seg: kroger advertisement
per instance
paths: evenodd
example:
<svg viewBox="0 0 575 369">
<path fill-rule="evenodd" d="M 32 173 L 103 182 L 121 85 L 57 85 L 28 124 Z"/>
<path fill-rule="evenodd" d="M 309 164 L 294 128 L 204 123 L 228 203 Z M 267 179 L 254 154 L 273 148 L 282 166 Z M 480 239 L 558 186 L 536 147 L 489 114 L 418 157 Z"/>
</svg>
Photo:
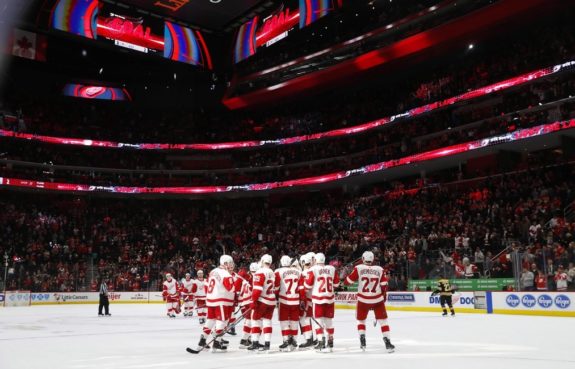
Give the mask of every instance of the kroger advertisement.
<svg viewBox="0 0 575 369">
<path fill-rule="evenodd" d="M 493 313 L 529 315 L 542 315 L 575 316 L 575 293 L 571 292 L 492 292 L 491 294 Z"/>
</svg>

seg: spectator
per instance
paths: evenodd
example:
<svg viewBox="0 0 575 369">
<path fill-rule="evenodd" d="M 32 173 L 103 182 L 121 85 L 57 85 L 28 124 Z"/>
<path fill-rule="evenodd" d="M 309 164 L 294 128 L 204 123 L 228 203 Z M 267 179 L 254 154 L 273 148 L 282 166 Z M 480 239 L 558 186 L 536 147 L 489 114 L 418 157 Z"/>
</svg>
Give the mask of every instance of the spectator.
<svg viewBox="0 0 575 369">
<path fill-rule="evenodd" d="M 524 267 L 522 273 L 521 272 L 520 283 L 521 289 L 525 291 L 532 291 L 535 289 L 534 286 L 534 280 L 535 278 L 533 274 L 528 268 Z"/>
</svg>

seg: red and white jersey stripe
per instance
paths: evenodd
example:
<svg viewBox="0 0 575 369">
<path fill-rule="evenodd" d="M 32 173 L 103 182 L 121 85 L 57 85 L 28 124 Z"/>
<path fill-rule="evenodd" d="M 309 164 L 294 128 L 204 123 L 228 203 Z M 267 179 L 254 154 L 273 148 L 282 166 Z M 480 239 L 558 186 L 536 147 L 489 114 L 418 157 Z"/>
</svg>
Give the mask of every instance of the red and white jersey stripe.
<svg viewBox="0 0 575 369">
<path fill-rule="evenodd" d="M 233 279 L 230 273 L 226 269 L 219 267 L 211 271 L 209 275 L 207 285 L 206 304 L 208 307 L 233 306 L 235 295 Z"/>
<path fill-rule="evenodd" d="M 335 287 L 339 286 L 339 277 L 334 267 L 330 265 L 317 265 L 317 264 L 310 268 L 310 269 L 304 283 L 305 289 L 311 289 L 312 293 L 312 300 L 313 304 L 333 304 L 335 300 Z"/>
<path fill-rule="evenodd" d="M 346 284 L 351 284 L 358 281 L 358 289 L 357 298 L 359 302 L 370 304 L 379 303 L 384 301 L 384 296 L 387 290 L 388 281 L 384 274 L 383 268 L 379 266 L 373 266 L 362 264 L 356 265 L 353 271 L 346 279 Z"/>
<path fill-rule="evenodd" d="M 303 286 L 301 275 L 302 275 L 301 271 L 291 267 L 283 267 L 275 270 L 276 278 L 280 279 L 279 294 L 279 303 L 286 305 L 299 305 Z"/>
<path fill-rule="evenodd" d="M 257 301 L 269 305 L 276 305 L 276 295 L 278 291 L 279 287 L 279 279 L 276 275 L 271 269 L 266 267 L 262 267 L 255 273 L 253 283 L 253 291 L 261 290 L 261 292 Z"/>
<path fill-rule="evenodd" d="M 236 278 L 234 282 L 236 294 L 238 294 L 238 306 L 248 306 L 251 302 L 252 291 L 252 287 L 250 282 L 236 273 L 235 278 Z"/>
<path fill-rule="evenodd" d="M 186 280 L 188 279 L 184 279 L 181 281 L 182 291 L 182 295 L 189 296 L 193 295 L 196 292 L 197 286 L 193 279 Z"/>
<path fill-rule="evenodd" d="M 204 300 L 206 299 L 207 287 L 207 280 L 203 278 L 201 279 L 195 279 L 194 281 L 196 285 L 196 289 L 195 296 L 196 300 Z"/>
<path fill-rule="evenodd" d="M 173 277 L 170 281 L 167 280 L 163 282 L 163 295 L 165 296 L 178 297 L 179 299 L 179 291 L 180 291 L 178 283 Z"/>
</svg>

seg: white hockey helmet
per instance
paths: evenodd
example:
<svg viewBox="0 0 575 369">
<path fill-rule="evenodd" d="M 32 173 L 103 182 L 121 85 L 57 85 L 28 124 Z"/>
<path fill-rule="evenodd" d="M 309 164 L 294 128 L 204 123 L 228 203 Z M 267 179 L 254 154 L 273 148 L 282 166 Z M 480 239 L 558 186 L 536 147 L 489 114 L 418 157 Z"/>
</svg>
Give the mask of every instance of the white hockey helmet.
<svg viewBox="0 0 575 369">
<path fill-rule="evenodd" d="M 185 276 L 187 278 L 191 278 L 191 274 L 190 273 L 186 273 Z"/>
<path fill-rule="evenodd" d="M 311 260 L 309 256 L 307 254 L 300 256 L 300 261 L 302 265 L 306 265 L 311 264 Z"/>
<path fill-rule="evenodd" d="M 370 251 L 366 251 L 362 254 L 362 258 L 363 262 L 373 262 L 374 260 L 374 253 Z"/>
<path fill-rule="evenodd" d="M 280 265 L 283 267 L 287 267 L 291 266 L 292 262 L 292 258 L 286 255 L 285 255 L 281 257 L 280 261 Z"/>
<path fill-rule="evenodd" d="M 201 278 L 205 275 L 204 274 L 203 270 L 198 270 L 196 274 L 198 274 L 196 275 Z"/>
<path fill-rule="evenodd" d="M 254 273 L 257 272 L 260 267 L 258 263 L 254 262 L 252 263 L 251 263 L 249 268 L 250 272 Z"/>
<path fill-rule="evenodd" d="M 322 253 L 318 253 L 314 255 L 316 256 L 315 257 L 316 263 L 321 264 L 325 264 L 325 255 Z"/>
<path fill-rule="evenodd" d="M 309 252 L 305 255 L 308 257 L 311 264 L 314 264 L 316 260 L 315 258 L 316 254 L 312 252 Z"/>
<path fill-rule="evenodd" d="M 262 256 L 260 263 L 263 265 L 263 264 L 267 264 L 271 265 L 273 261 L 272 256 L 268 254 L 266 254 Z"/>
<path fill-rule="evenodd" d="M 234 264 L 233 259 L 231 256 L 227 255 L 222 255 L 220 258 L 220 265 L 222 266 L 226 266 L 226 265 L 230 266 Z"/>
<path fill-rule="evenodd" d="M 166 279 L 171 279 L 172 278 L 172 274 L 170 273 L 166 273 Z"/>
</svg>

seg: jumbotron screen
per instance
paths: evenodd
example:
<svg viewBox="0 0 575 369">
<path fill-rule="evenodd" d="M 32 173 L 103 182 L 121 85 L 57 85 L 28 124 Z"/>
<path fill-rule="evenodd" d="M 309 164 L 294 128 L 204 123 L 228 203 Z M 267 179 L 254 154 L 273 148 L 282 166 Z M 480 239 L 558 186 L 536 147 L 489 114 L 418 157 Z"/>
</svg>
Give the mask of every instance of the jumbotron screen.
<svg viewBox="0 0 575 369">
<path fill-rule="evenodd" d="M 268 47 L 286 38 L 294 30 L 304 28 L 342 6 L 342 0 L 286 0 L 268 16 L 256 16 L 241 26 L 238 31 L 234 51 L 234 62 L 237 63 L 248 58 L 256 53 L 259 48 Z"/>
<path fill-rule="evenodd" d="M 204 38 L 200 31 L 185 27 L 175 23 L 151 17 L 146 17 L 132 10 L 95 0 L 56 0 L 51 11 L 50 24 L 52 28 L 99 41 L 103 43 L 111 43 L 117 46 L 148 54 L 157 54 L 171 60 L 204 67 L 212 70 L 212 60 Z"/>
<path fill-rule="evenodd" d="M 87 85 L 74 83 L 66 84 L 63 90 L 63 95 L 71 97 L 102 100 L 119 101 L 131 101 L 131 96 L 125 88 L 121 88 L 95 85 Z"/>
</svg>

